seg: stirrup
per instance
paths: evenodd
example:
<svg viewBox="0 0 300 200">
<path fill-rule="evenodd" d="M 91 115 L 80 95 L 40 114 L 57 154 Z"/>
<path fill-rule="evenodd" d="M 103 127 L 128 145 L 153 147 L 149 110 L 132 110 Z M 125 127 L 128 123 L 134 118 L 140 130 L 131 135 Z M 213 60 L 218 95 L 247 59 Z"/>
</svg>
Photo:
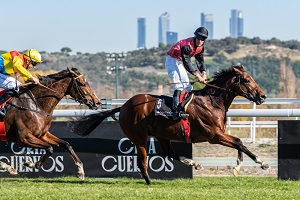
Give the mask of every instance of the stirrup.
<svg viewBox="0 0 300 200">
<path fill-rule="evenodd" d="M 172 118 L 173 116 L 173 120 L 178 120 L 180 117 L 181 119 L 180 114 L 178 111 L 173 111 Z"/>
<path fill-rule="evenodd" d="M 0 111 L 0 119 L 3 119 L 6 115 L 3 111 Z"/>
<path fill-rule="evenodd" d="M 188 119 L 189 115 L 188 113 L 183 112 L 179 112 L 179 117 L 184 119 Z"/>
</svg>

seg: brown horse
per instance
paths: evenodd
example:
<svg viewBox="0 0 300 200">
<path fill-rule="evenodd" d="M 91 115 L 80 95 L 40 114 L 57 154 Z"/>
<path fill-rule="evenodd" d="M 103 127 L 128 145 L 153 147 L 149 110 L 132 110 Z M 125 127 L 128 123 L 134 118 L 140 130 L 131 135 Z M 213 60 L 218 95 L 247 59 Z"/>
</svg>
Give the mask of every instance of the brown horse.
<svg viewBox="0 0 300 200">
<path fill-rule="evenodd" d="M 96 109 L 101 105 L 100 101 L 83 76 L 76 68 L 71 68 L 52 75 L 39 77 L 41 85 L 28 85 L 20 89 L 19 96 L 9 103 L 9 107 L 5 118 L 4 119 L 7 141 L 12 142 L 24 147 L 36 148 L 41 149 L 45 149 L 46 152 L 39 161 L 35 163 L 31 161 L 23 164 L 26 166 L 32 168 L 40 169 L 41 167 L 53 152 L 53 146 L 61 147 L 67 151 L 73 159 L 78 169 L 78 177 L 83 180 L 84 178 L 84 173 L 83 164 L 72 148 L 72 147 L 69 143 L 54 136 L 48 131 L 50 127 L 52 119 L 52 114 L 55 107 L 64 96 L 69 95 L 78 102 L 86 105 L 91 109 Z M 11 174 L 17 174 L 17 170 L 16 170 L 6 163 L 0 161 L 0 169 L 6 170 Z"/>
<path fill-rule="evenodd" d="M 226 70 L 223 70 L 215 74 L 212 81 L 204 89 L 192 91 L 194 95 L 186 111 L 189 115 L 191 143 L 207 142 L 214 144 L 220 144 L 229 147 L 234 148 L 238 150 L 237 165 L 234 169 L 234 175 L 237 175 L 243 161 L 243 153 L 247 154 L 255 162 L 260 164 L 262 169 L 266 169 L 270 166 L 260 159 L 246 148 L 240 139 L 232 136 L 225 133 L 226 127 L 226 114 L 233 100 L 237 96 L 242 96 L 259 105 L 264 102 L 266 97 L 262 90 L 248 73 L 245 71 L 244 66 L 234 66 Z M 72 132 L 82 135 L 87 135 L 107 117 L 112 116 L 119 111 L 119 122 L 122 129 L 126 135 L 137 147 L 138 166 L 140 169 L 141 173 L 147 184 L 151 184 L 147 169 L 147 154 L 146 152 L 148 135 L 152 135 L 157 139 L 166 155 L 171 157 L 188 165 L 198 168 L 203 167 L 192 160 L 176 154 L 173 150 L 170 140 L 185 141 L 185 135 L 179 134 L 181 129 L 181 120 L 169 120 L 160 116 L 155 116 L 154 112 L 155 104 L 159 96 L 144 94 L 138 94 L 129 99 L 122 107 L 85 116 L 81 120 L 70 122 L 69 126 Z"/>
</svg>

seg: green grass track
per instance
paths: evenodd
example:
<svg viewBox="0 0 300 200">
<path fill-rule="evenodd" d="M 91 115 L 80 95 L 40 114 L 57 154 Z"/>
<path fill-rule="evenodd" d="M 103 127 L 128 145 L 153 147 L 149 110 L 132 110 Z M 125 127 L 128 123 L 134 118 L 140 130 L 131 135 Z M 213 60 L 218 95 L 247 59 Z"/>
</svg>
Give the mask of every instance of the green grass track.
<svg viewBox="0 0 300 200">
<path fill-rule="evenodd" d="M 272 177 L 195 177 L 191 179 L 162 180 L 152 179 L 152 185 L 146 185 L 144 179 L 131 179 L 127 178 L 105 179 L 86 178 L 84 182 L 75 177 L 47 178 L 0 178 L 0 200 L 4 199 L 15 200 L 20 199 L 24 200 L 43 199 L 73 199 L 71 200 L 82 199 L 88 200 L 95 199 L 139 199 L 143 200 L 148 199 L 191 199 L 189 200 L 204 199 L 228 199 L 232 200 L 237 199 L 249 199 L 253 200 L 264 199 L 300 199 L 300 181 L 285 181 Z"/>
</svg>

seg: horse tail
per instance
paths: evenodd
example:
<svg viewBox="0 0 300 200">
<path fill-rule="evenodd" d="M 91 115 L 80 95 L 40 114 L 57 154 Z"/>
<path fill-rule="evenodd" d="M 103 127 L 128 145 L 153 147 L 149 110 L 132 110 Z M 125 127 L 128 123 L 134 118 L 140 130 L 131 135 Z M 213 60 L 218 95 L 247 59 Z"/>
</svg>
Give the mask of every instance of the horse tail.
<svg viewBox="0 0 300 200">
<path fill-rule="evenodd" d="M 114 117 L 113 115 L 121 110 L 121 106 L 117 108 L 103 111 L 96 112 L 86 116 L 81 117 L 79 120 L 73 121 L 69 121 L 67 124 L 68 127 L 70 131 L 71 132 L 78 135 L 85 136 L 89 135 L 106 117 L 113 116 L 113 117 L 116 121 L 115 115 Z"/>
</svg>

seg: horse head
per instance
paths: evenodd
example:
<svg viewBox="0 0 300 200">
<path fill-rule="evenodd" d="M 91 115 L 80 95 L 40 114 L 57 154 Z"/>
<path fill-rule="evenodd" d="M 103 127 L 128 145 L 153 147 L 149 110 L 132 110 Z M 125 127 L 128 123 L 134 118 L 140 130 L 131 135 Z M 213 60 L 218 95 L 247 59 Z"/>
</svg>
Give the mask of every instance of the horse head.
<svg viewBox="0 0 300 200">
<path fill-rule="evenodd" d="M 240 66 L 232 66 L 232 69 L 235 73 L 236 74 L 233 85 L 235 86 L 237 95 L 241 96 L 249 100 L 254 102 L 258 105 L 262 104 L 265 101 L 266 97 L 266 96 L 263 91 L 254 80 L 250 74 L 245 71 L 245 67 L 242 65 Z"/>
<path fill-rule="evenodd" d="M 70 89 L 68 93 L 71 97 L 75 99 L 75 101 L 79 102 L 79 103 L 87 105 L 90 109 L 98 109 L 101 105 L 101 103 L 99 99 L 91 88 L 89 84 L 84 77 L 82 73 L 81 75 L 80 72 L 75 68 L 70 69 L 68 68 L 69 75 L 71 76 L 72 80 Z"/>
</svg>

